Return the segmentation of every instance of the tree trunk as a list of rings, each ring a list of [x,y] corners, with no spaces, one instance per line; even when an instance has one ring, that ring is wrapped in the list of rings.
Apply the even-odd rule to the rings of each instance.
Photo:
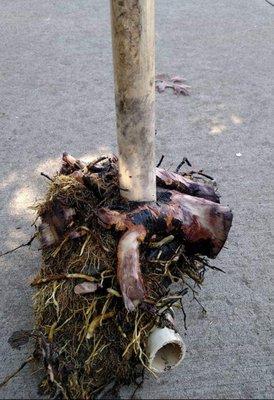
[[[115,93],[117,128],[117,136],[119,152],[119,179],[122,196],[132,201],[156,201],[155,152],[155,147],[154,143],[155,137],[155,66],[154,31],[154,0],[111,0],[113,53],[115,84]]]

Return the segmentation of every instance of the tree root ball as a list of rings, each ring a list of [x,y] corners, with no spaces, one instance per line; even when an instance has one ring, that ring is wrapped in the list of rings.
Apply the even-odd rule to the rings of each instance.
[[[117,389],[121,385],[134,383],[147,367],[146,346],[148,335],[154,326],[168,327],[176,330],[166,312],[174,305],[184,308],[184,297],[191,280],[200,285],[203,281],[205,270],[210,266],[206,257],[215,257],[225,243],[232,221],[232,215],[229,209],[219,204],[219,198],[211,181],[192,172],[188,175],[157,169],[157,202],[148,204],[130,203],[121,197],[118,179],[117,157],[113,156],[102,157],[88,164],[64,153],[61,171],[53,177],[44,201],[37,205],[37,214],[39,218],[38,234],[42,245],[42,259],[40,271],[31,284],[38,290],[34,296],[35,327],[32,333],[36,343],[35,357],[42,361],[45,368],[45,379],[41,382],[40,390],[52,397],[83,399],[93,398],[106,388]],[[171,283],[179,283],[172,293],[169,288]]]

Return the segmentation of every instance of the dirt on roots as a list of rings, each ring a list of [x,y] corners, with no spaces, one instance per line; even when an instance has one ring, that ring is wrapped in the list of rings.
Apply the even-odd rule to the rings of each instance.
[[[45,366],[45,377],[40,385],[40,391],[52,398],[64,398],[87,399],[94,398],[107,388],[117,389],[122,385],[136,383],[147,367],[146,342],[149,333],[154,326],[168,326],[176,330],[165,313],[175,306],[185,311],[183,297],[191,286],[190,279],[197,285],[202,285],[205,270],[209,265],[205,258],[197,254],[185,254],[182,236],[162,234],[147,238],[140,246],[140,261],[146,293],[145,299],[132,313],[126,310],[117,280],[116,270],[117,258],[117,244],[121,235],[114,230],[106,229],[97,217],[97,210],[103,206],[109,208],[130,209],[134,206],[120,196],[117,167],[111,158],[103,158],[89,167],[97,169],[96,184],[86,185],[76,179],[75,171],[83,169],[82,163],[73,167],[64,164],[60,172],[51,179],[45,199],[36,205],[37,217],[47,222],[47,230],[51,225],[56,228],[50,232],[45,232],[45,226],[41,225],[37,232],[42,244],[42,257],[40,271],[31,284],[36,288],[34,300],[35,328],[30,334],[35,340],[34,358]],[[170,283],[176,283],[176,290],[170,291]],[[79,291],[79,287],[89,290]]]

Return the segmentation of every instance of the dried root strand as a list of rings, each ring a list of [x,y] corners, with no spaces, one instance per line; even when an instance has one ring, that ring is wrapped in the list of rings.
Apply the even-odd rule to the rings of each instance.
[[[15,377],[26,365],[35,360],[33,356],[30,356],[22,363],[18,369],[11,374],[6,377],[0,384],[0,388],[4,387],[7,383]]]
[[[51,275],[43,278],[37,277],[31,282],[31,286],[38,286],[54,281],[66,280],[69,279],[69,280],[74,279],[83,279],[90,282],[94,282],[96,279],[92,276],[84,274],[78,273],[70,273],[72,274],[67,274]]]

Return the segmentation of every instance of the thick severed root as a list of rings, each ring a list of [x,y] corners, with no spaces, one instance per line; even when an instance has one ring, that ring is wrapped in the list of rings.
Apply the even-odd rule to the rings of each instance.
[[[213,258],[217,256],[226,241],[232,222],[233,215],[231,211],[228,207],[200,198],[179,193],[175,191],[171,191],[170,199],[165,210],[167,218],[172,215],[173,220],[172,227],[175,231],[179,229],[186,241],[186,245],[189,249],[206,256]],[[166,196],[166,192],[161,190],[162,195]]]
[[[227,207],[207,200],[184,194],[172,190],[158,189],[158,198],[157,203],[151,203],[139,206],[131,212],[120,212],[103,208],[98,210],[98,218],[108,227],[115,226],[116,230],[122,231],[127,229],[131,229],[135,226],[143,226],[148,234],[173,232],[180,233],[187,246],[194,246],[200,254],[213,258],[217,256],[226,240],[232,221],[232,211]]]
[[[80,170],[84,168],[86,164],[83,161],[75,159],[74,157],[69,154],[65,152],[64,151],[62,158],[62,166],[60,172],[63,174],[67,175],[73,172],[73,171]]]
[[[145,229],[142,227],[136,227],[123,234],[119,242],[117,254],[118,258],[117,275],[124,301],[125,307],[130,311],[134,310],[135,308],[144,297],[145,293],[141,271],[139,257],[139,243],[144,240],[146,233]]]
[[[137,302],[142,300],[144,295],[140,270],[138,242],[144,239],[146,235],[151,236],[156,233],[174,232],[178,235],[182,235],[182,240],[185,244],[187,251],[198,253],[215,258],[225,243],[232,221],[232,214],[229,208],[207,200],[191,196],[174,191],[158,189],[158,203],[141,205],[131,212],[120,212],[104,208],[98,209],[98,216],[107,228],[114,226],[117,231],[126,231],[119,242],[118,249],[118,279],[127,310],[132,310]]]
[[[182,193],[188,194],[197,197],[203,198],[209,200],[213,202],[219,203],[220,201],[218,194],[215,192],[214,187],[203,183],[196,182],[192,180],[186,178],[179,174],[172,172],[167,171],[161,168],[156,168],[156,177],[158,186],[166,187],[172,189],[174,189]]]
[[[75,158],[69,154],[65,152],[64,151],[62,158],[62,166],[60,172],[61,174],[68,175],[75,171],[84,170],[85,173],[89,172],[93,173],[97,173],[102,172],[107,168],[103,165],[99,164],[103,161],[108,161],[109,163],[116,164],[118,163],[118,159],[115,155],[111,154],[107,156],[101,156],[95,160],[89,163],[87,163],[81,160]]]

